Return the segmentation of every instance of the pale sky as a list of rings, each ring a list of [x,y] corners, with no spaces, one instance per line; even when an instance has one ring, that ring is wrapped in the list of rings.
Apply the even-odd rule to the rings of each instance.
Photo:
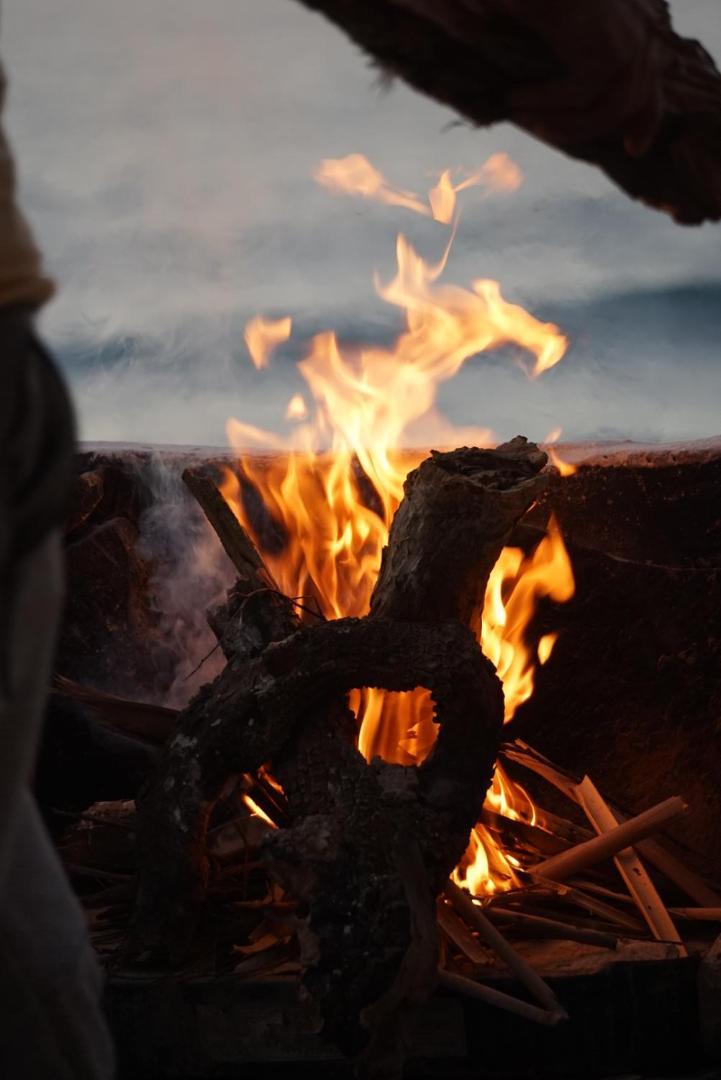
[[[441,394],[441,405],[456,423],[490,426],[502,437],[520,430],[538,439],[559,423],[567,437],[632,437],[661,440],[718,434],[721,387],[721,226],[682,229],[658,213],[632,203],[595,170],[565,158],[506,126],[480,131],[451,124],[454,114],[398,85],[381,91],[369,62],[326,21],[287,0],[4,0],[1,49],[10,76],[9,129],[19,162],[23,200],[60,291],[43,316],[42,329],[70,376],[85,438],[223,445],[227,413],[274,429],[289,394],[300,387],[290,347],[265,377],[250,367],[242,339],[243,323],[256,312],[293,315],[301,337],[330,327],[355,340],[387,340],[398,327],[396,316],[373,294],[373,271],[389,276],[396,232],[401,228],[430,256],[440,247],[438,226],[398,210],[331,195],[312,182],[319,160],[362,151],[397,185],[422,191],[446,165],[473,167],[502,149],[518,162],[527,179],[520,193],[484,200],[469,191],[447,278],[463,285],[478,277],[497,278],[506,296],[563,325],[573,347],[559,369],[535,384],[505,364],[473,359]],[[679,30],[699,37],[717,58],[721,57],[721,15],[717,0],[678,0],[672,5]]]

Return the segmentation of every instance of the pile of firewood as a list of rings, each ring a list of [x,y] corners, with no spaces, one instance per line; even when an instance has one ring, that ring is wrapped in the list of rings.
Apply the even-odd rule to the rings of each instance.
[[[208,616],[228,665],[182,712],[126,702],[60,681],[58,691],[75,698],[105,725],[153,747],[153,769],[135,804],[102,803],[80,814],[59,847],[84,900],[97,949],[113,964],[139,971],[235,972],[238,977],[301,976],[323,1015],[324,1032],[372,1073],[400,1067],[417,1007],[439,983],[547,1025],[566,1019],[565,1009],[529,961],[527,942],[570,941],[578,951],[609,952],[645,942],[650,955],[683,955],[714,920],[721,921],[721,898],[669,848],[650,836],[686,810],[681,798],[670,799],[630,819],[603,799],[589,779],[572,778],[519,740],[500,746],[503,710],[501,685],[475,640],[488,575],[511,532],[544,487],[545,454],[521,438],[496,449],[434,453],[408,478],[366,619],[325,622],[280,593],[261,557],[209,477],[188,472],[185,477],[239,573],[225,605]],[[344,696],[353,686],[432,690],[439,732],[434,749],[419,768],[365,762],[355,747],[356,730]],[[474,899],[449,879],[478,820],[513,858],[517,881],[488,897]],[[568,816],[538,808],[533,823],[494,812],[483,805],[496,760],[569,800]],[[528,1001],[483,985],[482,976],[494,957],[509,968],[527,992]]]

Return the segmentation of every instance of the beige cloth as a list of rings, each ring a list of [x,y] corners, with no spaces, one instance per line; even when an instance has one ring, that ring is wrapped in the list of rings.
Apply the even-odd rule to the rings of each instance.
[[[3,71],[0,66],[0,307],[17,305],[40,306],[54,293],[53,283],[43,272],[41,257],[28,226],[17,205],[15,171],[11,152],[2,128],[1,119],[6,93],[6,82]]]

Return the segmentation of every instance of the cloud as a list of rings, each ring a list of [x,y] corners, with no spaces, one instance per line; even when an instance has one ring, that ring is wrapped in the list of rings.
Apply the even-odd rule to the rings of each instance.
[[[569,327],[575,346],[557,373],[531,385],[501,362],[473,360],[441,397],[456,422],[492,425],[502,435],[524,426],[537,436],[546,422],[580,433],[607,431],[658,437],[716,433],[713,403],[719,401],[713,345],[714,315],[711,304],[699,307],[696,283],[719,281],[717,228],[685,230],[618,194],[603,176],[504,126],[486,132],[448,124],[453,114],[399,86],[381,94],[366,61],[325,21],[288,0],[173,0],[128,0],[123,6],[95,0],[22,0],[4,10],[3,47],[11,78],[10,128],[20,159],[23,197],[60,288],[41,325],[71,378],[86,438],[222,443],[227,412],[272,428],[299,385],[291,346],[262,380],[246,360],[242,327],[251,315],[293,316],[297,340],[330,326],[351,341],[389,340],[397,319],[372,293],[372,273],[391,274],[394,232],[401,227],[429,257],[439,252],[446,234],[440,226],[397,210],[330,195],[311,181],[320,159],[360,150],[399,185],[422,190],[448,164],[475,168],[494,151],[507,151],[527,176],[521,192],[483,201],[466,192],[461,230],[448,267],[448,279],[464,284],[476,277],[496,277],[506,295]],[[721,31],[714,0],[673,4],[684,28],[721,53]],[[689,333],[676,335],[674,319]]]

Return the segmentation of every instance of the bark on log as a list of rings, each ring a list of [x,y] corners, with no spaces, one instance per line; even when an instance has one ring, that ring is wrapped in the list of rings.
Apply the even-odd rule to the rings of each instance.
[[[434,452],[405,480],[403,500],[392,523],[388,547],[384,550],[379,577],[371,599],[371,613],[373,617],[431,621],[455,618],[479,632],[487,579],[513,526],[545,489],[546,477],[539,474],[547,460],[546,454],[520,436],[492,450],[464,448],[450,452]]]
[[[481,126],[507,120],[568,155],[597,165],[630,196],[671,214],[679,223],[694,224],[721,217],[721,77],[710,56],[698,42],[685,39],[674,33],[666,0],[511,0],[379,0],[371,5],[357,0],[299,0],[337,24],[388,72]]]
[[[437,960],[434,900],[465,847],[491,779],[503,713],[501,685],[469,629],[490,570],[512,528],[544,485],[538,474],[547,459],[536,447],[519,438],[495,451],[464,450],[434,456],[407,479],[405,500],[394,524],[369,617],[301,627],[290,602],[278,596],[266,568],[246,574],[235,588],[223,617],[229,664],[181,715],[154,782],[139,806],[140,874],[134,948],[175,953],[189,943],[208,883],[205,835],[210,812],[228,778],[270,762],[284,788],[293,824],[268,839],[265,859],[274,874],[308,910],[307,984],[322,1005],[326,1033],[353,1053],[365,1043],[368,1071],[396,1068],[409,1014],[434,985]],[[435,748],[419,769],[365,762],[356,749],[344,694],[360,686],[402,691],[424,686],[432,691],[439,730]]]

